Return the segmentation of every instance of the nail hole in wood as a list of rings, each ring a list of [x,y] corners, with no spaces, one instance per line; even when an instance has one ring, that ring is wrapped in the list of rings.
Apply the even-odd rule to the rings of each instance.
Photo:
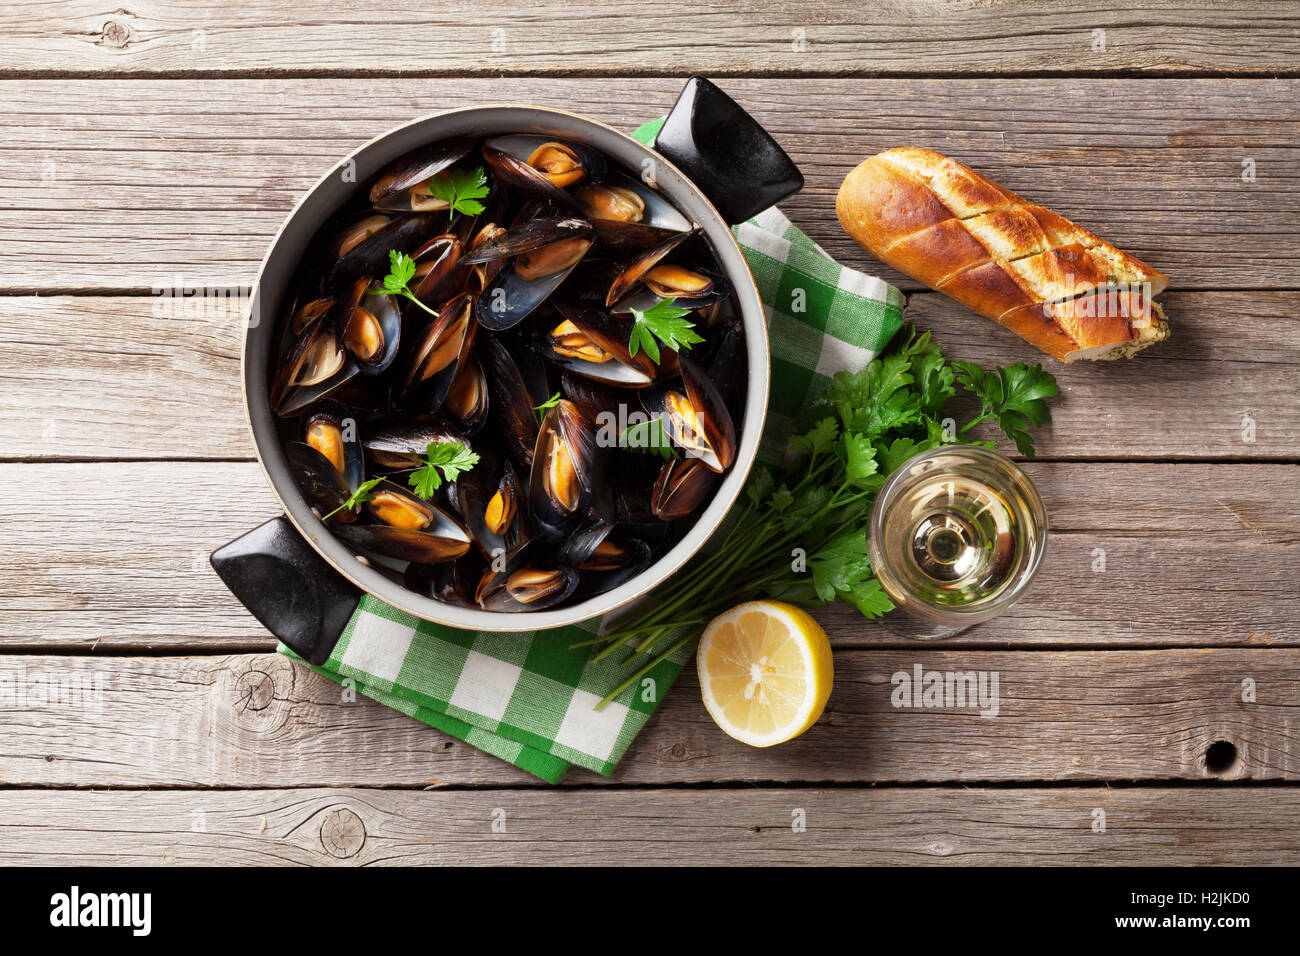
[[[1219,775],[1227,772],[1236,764],[1238,757],[1237,749],[1231,742],[1224,740],[1215,740],[1207,749],[1205,755],[1205,763],[1206,769],[1210,774]]]

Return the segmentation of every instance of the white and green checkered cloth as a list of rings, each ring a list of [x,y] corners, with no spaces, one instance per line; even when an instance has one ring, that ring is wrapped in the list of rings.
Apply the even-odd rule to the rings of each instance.
[[[463,631],[421,620],[365,595],[326,664],[314,669],[333,680],[352,683],[358,691],[554,784],[572,764],[610,775],[693,651],[689,643],[598,712],[593,705],[628,676],[615,653],[595,663],[589,649],[569,646],[595,634],[601,621],[531,633],[495,633]],[[864,368],[902,325],[903,295],[884,281],[840,266],[774,207],[733,229],[753,272],[768,318],[772,360],[771,398],[759,460],[779,464],[802,409],[821,395],[835,371]],[[651,142],[663,121],[655,121],[634,134],[644,142]]]

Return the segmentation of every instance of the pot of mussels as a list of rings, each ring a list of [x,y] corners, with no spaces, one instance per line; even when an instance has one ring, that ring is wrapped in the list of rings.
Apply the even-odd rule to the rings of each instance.
[[[456,109],[421,118],[382,135],[351,154],[307,193],[275,236],[254,288],[243,354],[243,391],[257,454],[285,513],[213,553],[212,563],[227,585],[275,635],[312,661],[325,659],[364,591],[425,620],[477,631],[528,631],[574,624],[620,608],[664,582],[706,543],[740,493],[759,446],[771,377],[764,315],[756,284],[730,228],[800,189],[803,178],[779,146],[747,113],[707,80],[691,78],[652,147],[600,122],[560,109],[505,104]]]

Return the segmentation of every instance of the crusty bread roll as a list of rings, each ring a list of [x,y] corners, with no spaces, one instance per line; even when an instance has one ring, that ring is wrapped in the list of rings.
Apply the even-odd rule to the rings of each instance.
[[[1153,297],[1168,287],[1168,277],[1052,211],[1031,203],[956,161],[925,148],[906,147],[887,150],[864,161],[847,176],[837,195],[837,212],[843,228],[877,258],[1014,331],[1033,345],[1062,361],[1127,357],[1169,336],[1168,322]]]

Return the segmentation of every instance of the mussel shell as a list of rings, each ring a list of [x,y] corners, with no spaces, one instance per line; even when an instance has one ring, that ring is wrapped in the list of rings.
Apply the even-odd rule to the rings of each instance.
[[[721,480],[719,474],[709,469],[699,458],[669,459],[660,469],[651,493],[651,506],[656,516],[665,521],[677,519],[694,515],[711,495]]]
[[[647,389],[641,395],[647,413],[662,416],[665,430],[674,443],[690,458],[698,459],[712,471],[721,473],[731,466],[736,457],[736,437],[733,422],[722,394],[703,368],[692,359],[678,355],[684,391],[673,388]],[[693,412],[697,428],[674,407],[674,403],[683,401]]]
[[[475,592],[484,572],[485,565],[476,551],[471,549],[465,555],[453,560],[436,564],[409,563],[403,576],[403,586],[419,594],[449,603],[465,607],[476,607]]]
[[[430,307],[435,307],[459,292],[469,273],[469,268],[461,262],[464,251],[460,238],[449,234],[440,234],[422,244],[411,256],[416,264],[416,273],[411,284],[411,291],[421,302]],[[406,319],[413,320],[422,315],[427,317],[427,313],[422,310],[414,302],[407,302],[404,314]]]
[[[300,412],[305,408],[339,389],[359,373],[359,365],[343,346],[335,324],[331,319],[311,323],[278,367],[270,388],[271,403],[280,417],[288,417]],[[341,364],[334,373],[323,379],[306,384],[294,384],[308,353],[315,348],[323,348],[342,356]]]
[[[454,485],[454,502],[480,551],[486,559],[490,560],[507,553],[521,542],[532,537],[528,519],[527,491],[509,461],[502,464],[497,479],[490,477],[491,471],[482,464],[460,475]],[[493,528],[488,519],[488,512],[493,499],[499,494],[505,506],[504,513],[507,519],[503,527]]]
[[[348,524],[333,528],[335,535],[347,544],[364,552],[418,564],[432,564],[454,560],[464,555],[471,547],[467,536],[462,540],[427,531],[402,528],[381,524]]]
[[[638,539],[619,536],[608,536],[586,558],[575,566],[579,579],[579,584],[573,596],[578,601],[606,592],[622,585],[646,569],[652,560],[652,550],[646,542]]]
[[[497,137],[485,142],[481,148],[482,155],[491,172],[507,186],[523,193],[543,198],[571,208],[578,206],[574,197],[537,169],[527,163],[539,145],[550,142],[558,142],[579,157],[586,171],[583,177],[567,185],[576,186],[601,179],[606,171],[603,154],[577,143],[549,140],[544,137],[522,134]]]
[[[403,406],[429,413],[436,412],[441,406],[462,363],[471,351],[477,329],[474,313],[474,297],[469,293],[461,293],[439,306],[437,318],[431,317],[410,353],[410,360],[402,371],[400,382],[400,400]]]
[[[479,585],[476,595],[479,606],[485,610],[507,613],[514,613],[538,610],[555,606],[569,598],[578,587],[579,573],[570,567],[538,567],[523,565],[508,573],[491,571]]]
[[[462,434],[441,423],[431,422],[407,422],[403,423],[392,423],[368,429],[362,434],[362,445],[374,467],[381,469],[403,469],[416,466],[424,458],[429,443],[458,442],[470,448],[470,444]]]
[[[337,510],[347,502],[351,492],[343,477],[328,458],[315,448],[303,442],[291,441],[285,444],[284,449],[291,470],[305,498],[321,517],[334,513],[330,520],[342,523],[350,523],[357,521],[357,514],[349,509]]]
[[[361,443],[358,437],[359,427],[355,417],[351,415],[345,407],[326,401],[317,404],[306,410],[303,419],[303,441],[326,458],[340,475],[350,492],[356,490],[364,479],[364,455]]]
[[[643,214],[635,222],[642,225],[675,232],[689,232],[693,227],[692,221],[673,205],[661,191],[645,183],[643,179],[619,174],[607,176],[602,182],[606,185],[629,190],[637,194],[643,205]],[[597,218],[588,214],[589,218]]]
[[[401,205],[385,205],[404,192],[438,174],[470,153],[475,141],[467,136],[443,140],[421,147],[406,154],[389,164],[374,182],[369,193],[369,201],[378,208],[393,208],[404,211]]]
[[[576,303],[556,300],[553,304],[563,321],[553,326],[538,345],[544,358],[565,370],[610,386],[622,388],[643,388],[653,383],[656,375],[656,365],[643,353],[631,356],[628,345],[631,330],[630,323]],[[591,342],[593,347],[608,358],[600,361],[562,351],[554,332],[567,322],[576,330],[572,334],[581,336]]]
[[[377,375],[388,369],[396,358],[400,349],[402,321],[396,298],[385,293],[371,291],[369,280],[361,279],[354,283],[348,295],[338,299],[340,312],[338,322],[344,343],[356,361],[360,374]],[[375,322],[381,337],[381,345],[375,353],[367,358],[353,344],[354,334],[360,323]]]
[[[579,568],[603,543],[614,529],[614,522],[606,519],[596,519],[574,530],[556,550],[556,558],[560,563]]]
[[[328,288],[337,289],[360,278],[374,278],[388,274],[391,266],[389,252],[394,251],[408,255],[442,231],[446,217],[440,214],[414,213],[396,218],[342,255],[331,269],[327,282]]]
[[[533,218],[476,244],[463,258],[465,264],[476,264],[492,262],[542,248],[563,239],[589,237],[595,233],[590,222],[578,218]]]
[[[491,410],[500,438],[504,441],[507,453],[524,469],[530,469],[538,428],[538,414],[534,409],[550,396],[536,394],[537,383],[530,387],[515,357],[522,357],[522,351],[511,352],[495,335],[485,334],[479,343],[476,352],[483,366],[492,393]],[[543,392],[546,386],[543,368],[533,369],[535,378],[541,376],[540,388]]]
[[[638,284],[646,272],[685,241],[693,232],[674,233],[657,245],[635,254],[623,267],[608,289],[605,300],[606,306],[610,306],[617,302]]]
[[[604,479],[603,460],[596,445],[594,428],[573,402],[561,398],[548,412],[539,429],[530,474],[528,499],[531,516],[537,529],[553,541],[563,538],[578,525],[595,500],[594,492]],[[553,484],[556,474],[567,483],[562,488]]]
[[[491,405],[490,394],[491,390],[482,366],[474,354],[470,354],[458,366],[456,375],[447,391],[442,403],[443,414],[465,435],[472,436],[478,433],[487,422]]]

